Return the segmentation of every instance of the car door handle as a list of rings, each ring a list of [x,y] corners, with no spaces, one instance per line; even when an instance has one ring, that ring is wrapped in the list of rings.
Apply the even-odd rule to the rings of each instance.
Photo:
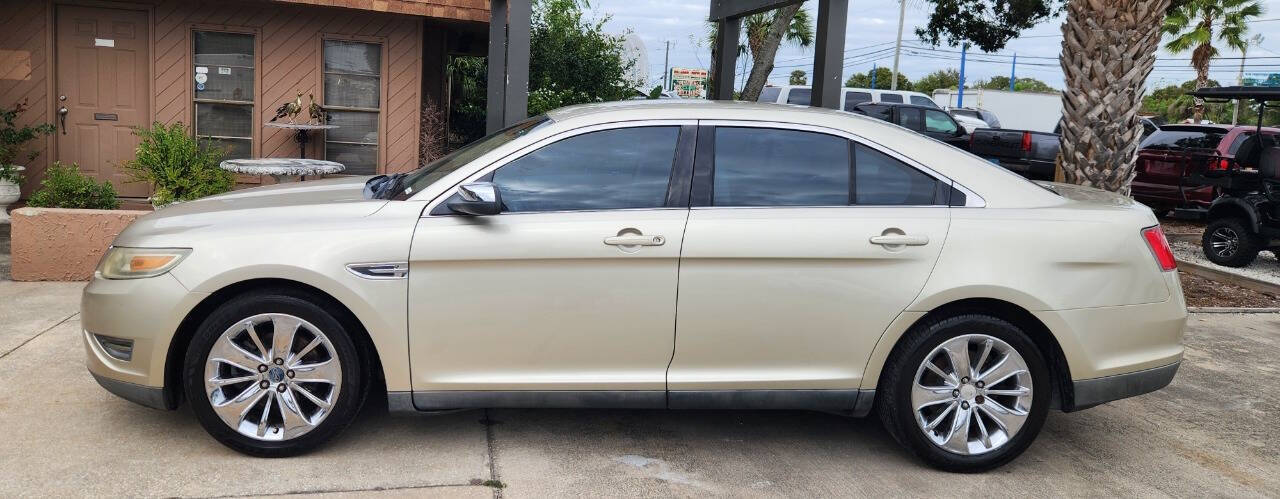
[[[926,236],[903,235],[895,234],[872,236],[869,241],[873,244],[885,246],[922,246],[929,244],[929,238]]]
[[[660,235],[619,235],[604,238],[603,242],[607,245],[620,246],[660,246],[665,244],[665,238]]]

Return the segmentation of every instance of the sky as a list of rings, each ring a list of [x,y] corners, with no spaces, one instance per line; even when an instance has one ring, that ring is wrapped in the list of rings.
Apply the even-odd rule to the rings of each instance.
[[[646,46],[649,86],[660,84],[663,72],[665,42],[671,42],[670,65],[676,67],[709,68],[711,47],[707,41],[707,19],[710,0],[592,0],[591,9],[597,18],[610,17],[605,26],[610,33],[632,32]],[[1037,78],[1056,88],[1063,88],[1063,78],[1057,59],[1061,49],[1061,28],[1064,18],[1060,16],[1035,26],[1009,42],[1004,49],[990,55],[972,49],[966,62],[966,83],[1010,74],[1012,55],[1017,54],[1016,76]],[[900,3],[895,1],[873,0],[850,0],[845,43],[846,64],[842,80],[854,73],[870,71],[874,65],[892,67]],[[913,80],[939,69],[959,68],[960,48],[941,45],[932,50],[911,49],[906,47],[929,47],[915,40],[914,28],[926,24],[929,4],[921,0],[907,0],[900,71]],[[1259,48],[1250,49],[1245,73],[1280,72],[1280,0],[1262,0],[1265,12],[1251,27],[1251,33],[1264,36]],[[1162,49],[1148,83],[1149,88],[1178,84],[1196,77],[1189,63],[1190,52],[1176,55]],[[786,84],[791,71],[799,69],[811,75],[813,50],[785,44],[779,49],[769,83]],[[1209,77],[1225,84],[1234,84],[1240,69],[1239,52],[1232,50],[1221,50],[1220,57],[1238,57],[1214,62]],[[817,4],[811,0],[804,5],[816,20]],[[737,80],[740,87],[745,78],[740,76]]]

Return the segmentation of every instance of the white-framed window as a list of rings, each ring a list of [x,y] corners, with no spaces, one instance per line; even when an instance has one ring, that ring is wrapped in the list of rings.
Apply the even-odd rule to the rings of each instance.
[[[323,43],[324,103],[329,123],[339,128],[326,130],[325,159],[345,164],[347,174],[377,174],[381,93],[381,43],[326,39]]]
[[[193,32],[193,58],[194,132],[198,140],[218,145],[226,151],[224,159],[248,158],[252,156],[255,95],[255,41],[254,34],[198,30]]]

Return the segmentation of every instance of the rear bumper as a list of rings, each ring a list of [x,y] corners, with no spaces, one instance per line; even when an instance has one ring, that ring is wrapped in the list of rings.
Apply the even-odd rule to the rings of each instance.
[[[1149,393],[1163,388],[1170,384],[1180,366],[1180,361],[1168,365],[1129,373],[1076,381],[1072,382],[1074,395],[1074,410],[1086,409],[1107,402]]]

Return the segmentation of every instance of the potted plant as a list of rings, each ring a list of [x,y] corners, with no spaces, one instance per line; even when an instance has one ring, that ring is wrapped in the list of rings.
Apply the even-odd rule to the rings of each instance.
[[[218,166],[223,153],[220,149],[198,142],[181,122],[168,126],[156,121],[149,129],[137,128],[133,133],[142,139],[135,152],[135,159],[125,162],[124,167],[131,172],[134,181],[148,182],[154,188],[150,203],[157,208],[176,202],[185,201],[229,191],[234,187],[234,176]]]
[[[7,206],[20,198],[20,186],[24,167],[15,164],[20,155],[20,151],[24,145],[38,137],[53,133],[55,129],[51,124],[18,127],[15,120],[28,109],[25,100],[16,104],[10,109],[0,109],[0,221],[8,221]],[[38,151],[26,154],[22,161],[28,161],[37,157]]]

